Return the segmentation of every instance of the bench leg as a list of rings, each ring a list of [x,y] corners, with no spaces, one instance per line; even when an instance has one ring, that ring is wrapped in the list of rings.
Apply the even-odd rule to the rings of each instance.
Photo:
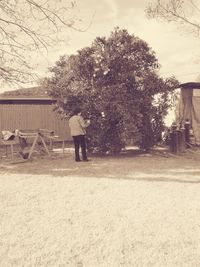
[[[13,144],[11,144],[11,158],[13,161],[14,157],[14,151]]]
[[[38,137],[38,135],[37,135],[34,140],[31,147],[29,152],[28,159],[30,159],[36,144]]]
[[[53,141],[54,140],[50,139],[50,150],[53,150]]]
[[[50,154],[46,144],[42,136],[39,136],[41,140],[46,151],[49,156],[50,156]]]
[[[65,145],[65,141],[63,139],[62,143],[62,147],[63,153],[64,155]]]

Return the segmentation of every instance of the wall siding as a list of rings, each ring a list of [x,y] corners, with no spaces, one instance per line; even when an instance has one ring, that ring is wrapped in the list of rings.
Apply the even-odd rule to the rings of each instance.
[[[16,129],[34,129],[43,128],[47,129],[52,130],[61,138],[67,140],[71,140],[70,130],[69,129],[68,122],[65,120],[61,120],[58,115],[53,110],[54,105],[40,105],[28,104],[30,105],[22,104],[0,104],[0,131],[4,130],[8,130],[12,131]]]

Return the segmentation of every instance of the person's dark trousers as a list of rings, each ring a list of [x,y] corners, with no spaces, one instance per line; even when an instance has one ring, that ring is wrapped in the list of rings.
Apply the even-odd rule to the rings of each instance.
[[[76,136],[73,136],[74,145],[75,151],[75,159],[76,161],[80,161],[80,156],[79,152],[80,146],[81,148],[82,158],[83,160],[87,160],[86,146],[85,135],[80,135]]]

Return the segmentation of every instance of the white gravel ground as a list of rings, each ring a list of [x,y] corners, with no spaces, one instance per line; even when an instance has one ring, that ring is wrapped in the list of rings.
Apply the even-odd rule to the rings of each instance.
[[[198,175],[194,176],[192,172],[188,171],[187,180],[183,170],[179,170],[162,175],[163,180],[157,181],[153,180],[154,174],[134,173],[120,179],[104,178],[59,177],[47,175],[32,175],[0,174],[0,267],[21,266],[36,266],[103,267],[134,266],[182,267],[186,266],[191,267],[200,266],[200,180]],[[152,181],[144,180],[150,176]]]

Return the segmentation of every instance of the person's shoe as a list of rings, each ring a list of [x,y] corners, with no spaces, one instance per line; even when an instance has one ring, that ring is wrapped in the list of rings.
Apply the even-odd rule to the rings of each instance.
[[[77,162],[81,162],[81,160],[79,159],[74,160]]]
[[[91,161],[88,159],[83,159],[84,163],[85,162]]]

